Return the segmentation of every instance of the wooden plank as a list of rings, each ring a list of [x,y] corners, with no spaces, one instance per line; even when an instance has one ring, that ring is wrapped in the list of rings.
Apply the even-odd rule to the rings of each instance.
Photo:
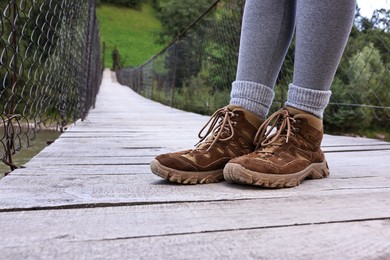
[[[93,141],[101,140],[124,139],[143,139],[145,138],[150,140],[154,139],[155,140],[167,138],[167,139],[184,139],[190,138],[198,141],[198,129],[185,129],[184,132],[173,130],[175,131],[169,130],[165,131],[158,128],[154,130],[159,132],[149,132],[145,130],[140,131],[136,132],[122,133],[123,132],[118,133],[114,132],[110,133],[88,133],[81,135],[62,134],[61,139],[65,142],[73,141],[75,142],[85,139],[84,141],[90,140]],[[330,144],[330,142],[337,142],[337,137],[330,139],[324,139],[322,147],[325,148],[339,147],[343,147],[366,146],[366,147],[373,146],[383,146],[388,148],[390,143],[386,142],[380,142],[374,143],[361,141],[360,139],[356,140],[356,143],[346,143],[340,142],[336,144]],[[177,134],[176,138],[171,135]]]
[[[124,130],[120,131],[119,129],[116,131],[112,131],[100,129],[100,131],[69,131],[61,135],[61,138],[111,138],[114,136],[120,138],[136,138],[149,137],[153,134],[157,134],[157,136],[167,136],[171,135],[171,131],[170,133],[155,133],[155,129]],[[191,136],[192,133],[187,133],[188,130],[186,129],[179,131],[177,129],[173,132],[180,132],[180,136]],[[198,132],[194,130],[193,132]]]
[[[155,156],[138,156],[140,157],[132,156],[133,157],[127,156],[122,156],[124,157],[119,156],[111,155],[113,156],[101,157],[95,157],[97,156],[90,157],[58,158],[53,158],[51,157],[42,159],[41,157],[36,157],[29,161],[26,165],[26,167],[32,166],[43,165],[41,164],[48,165],[60,165],[64,166],[69,165],[69,166],[76,165],[130,165],[149,164],[154,157]]]
[[[140,146],[133,145],[133,140],[122,139],[122,143],[105,142],[97,143],[92,143],[87,146],[82,146],[76,150],[68,146],[50,146],[44,150],[38,155],[41,156],[58,153],[58,156],[71,157],[75,157],[75,151],[77,156],[97,152],[99,149],[105,153],[100,154],[101,156],[109,154],[115,150],[125,152],[129,157],[132,153],[136,154],[145,150],[156,151],[156,154],[162,153],[170,151],[171,152],[176,150],[174,149],[190,149],[194,147],[196,140],[192,138],[188,138],[187,140],[180,142],[175,141],[163,143],[154,141],[155,142],[148,142],[148,145]],[[390,151],[390,145],[364,145],[360,146],[352,146],[330,147],[323,147],[323,151],[326,153],[337,152],[368,151]]]
[[[40,165],[30,166],[26,168],[16,170],[11,174],[14,176],[32,176],[63,175],[75,177],[79,176],[100,175],[126,175],[147,174],[151,174],[149,164],[133,165],[89,165],[88,166],[82,165],[69,165],[65,166],[53,165]]]
[[[61,139],[67,139],[66,142],[77,142],[81,141],[85,142],[106,143],[112,142],[114,140],[123,140],[124,142],[146,140],[150,140],[156,142],[156,140],[163,139],[170,140],[170,142],[175,143],[175,140],[182,140],[184,141],[190,139],[194,144],[199,140],[197,136],[198,132],[186,130],[184,133],[177,131],[161,132],[157,134],[155,133],[142,132],[142,131],[134,133],[110,133],[106,132],[98,133],[86,133],[74,135],[67,134],[61,136]],[[325,151],[364,150],[390,150],[390,143],[385,142],[381,143],[371,144],[373,143],[352,144],[328,145],[325,140],[321,148]]]
[[[320,195],[300,197],[212,202],[139,205],[115,207],[82,208],[58,210],[46,210],[7,212],[0,213],[1,219],[7,225],[0,225],[0,233],[8,239],[2,242],[2,246],[17,246],[45,241],[61,236],[63,242],[73,242],[93,239],[102,240],[124,238],[136,238],[148,236],[158,236],[246,229],[260,229],[287,226],[331,223],[347,221],[351,222],[362,221],[369,219],[380,219],[387,218],[390,213],[390,191],[371,194],[366,194],[363,199],[354,194],[340,195],[333,194],[325,197]],[[173,223],[180,223],[180,225],[173,225]],[[116,229],[116,232],[109,232]]]
[[[75,144],[78,146],[82,146],[86,144],[90,144],[91,146],[102,147],[117,147],[130,146],[134,147],[153,146],[151,147],[158,146],[162,146],[167,147],[172,146],[176,146],[183,143],[192,146],[197,143],[198,139],[193,137],[188,139],[186,138],[172,138],[166,139],[168,138],[154,139],[150,138],[146,139],[135,139],[125,140],[116,138],[108,139],[97,139],[93,142],[91,142],[91,138],[71,138],[73,139],[67,138],[59,139],[54,142],[58,145],[71,146]]]
[[[76,243],[62,241],[73,234],[67,233],[53,239],[30,244],[6,247],[0,245],[3,259],[45,258],[50,259],[89,259],[93,258],[108,259],[238,259],[384,259],[390,259],[390,220],[385,220],[345,223],[333,223],[318,225],[297,226],[273,228],[246,230],[230,230],[218,232],[202,233],[195,233],[165,236],[154,236],[139,238],[122,238],[102,240],[92,238]],[[81,225],[86,222],[77,219],[75,224]],[[115,227],[110,233],[118,232],[119,227]],[[182,223],[171,223],[172,227]]]
[[[101,138],[105,136],[111,136],[112,138],[113,133],[122,133],[119,136],[124,138],[129,137],[142,136],[155,137],[155,135],[164,137],[165,136],[172,136],[172,132],[176,133],[177,132],[181,133],[176,138],[188,137],[187,136],[191,137],[197,141],[197,134],[203,124],[199,124],[199,127],[195,129],[190,129],[180,125],[174,127],[168,125],[162,126],[158,126],[159,133],[156,133],[156,129],[136,127],[126,128],[126,130],[112,129],[114,130],[110,131],[110,126],[107,126],[105,130],[104,128],[97,129],[94,127],[87,127],[85,131],[81,130],[81,128],[77,129],[74,133],[70,130],[65,133],[60,137],[66,138],[85,137],[92,138],[94,137]],[[325,135],[322,146],[323,148],[342,147],[367,146],[385,146],[387,149],[390,143],[372,139],[336,136]],[[89,132],[91,128],[94,132]],[[189,131],[188,135],[185,133]],[[165,128],[168,131],[164,131]],[[174,131],[171,129],[174,128]]]
[[[72,148],[72,144],[77,143],[82,151],[84,146],[92,150],[101,148],[104,149],[116,148],[131,147],[154,147],[173,148],[180,147],[183,149],[189,149],[194,147],[198,140],[198,139],[193,136],[189,136],[186,138],[175,138],[171,136],[166,138],[162,137],[158,139],[150,137],[146,138],[62,138],[51,145],[50,149],[58,148],[59,149],[69,150]],[[346,146],[332,147],[322,147],[325,153],[337,152],[360,151],[390,151],[390,145],[384,145],[379,145]]]
[[[62,140],[55,143],[44,149],[35,159],[41,158],[59,158],[86,157],[95,156],[99,157],[118,156],[143,156],[143,155],[155,157],[159,154],[192,148],[197,141],[195,138],[189,137],[184,138],[181,135],[181,138],[173,139],[165,138],[164,141],[157,141],[151,137],[141,139],[135,138],[131,139],[110,137],[109,139],[103,138],[89,138],[73,140],[68,140],[64,144]],[[383,151],[378,158],[382,158],[388,156],[390,147],[386,142],[385,144],[371,145],[355,145],[333,146],[327,146],[323,147],[324,152],[327,153],[327,157],[333,157],[329,153],[339,152],[343,152],[340,156],[347,157],[349,156],[344,152],[358,151]],[[73,141],[82,144],[80,147],[75,150],[73,146],[68,144]],[[357,157],[366,156],[363,152],[362,154],[356,154]],[[389,162],[388,165],[390,165],[390,160],[382,160],[383,163]]]
[[[134,203],[192,201],[207,201],[264,198],[272,198],[336,194],[364,194],[390,190],[390,177],[336,178],[330,178],[322,180],[308,180],[302,185],[294,188],[274,190],[249,186],[237,185],[225,183],[189,186],[173,184],[151,174],[123,175],[106,175],[70,176],[58,175],[32,176],[26,175],[22,176],[14,174],[6,177],[0,183],[0,209],[43,207],[84,204],[105,203]]]
[[[46,150],[39,153],[39,154],[35,159],[39,158],[39,159],[43,160],[47,158],[57,157],[58,158],[88,157],[107,157],[124,156],[128,157],[147,156],[155,156],[159,154],[171,152],[175,149],[184,149],[184,147],[171,148],[167,148],[137,147],[123,147],[119,148],[95,149],[78,149],[72,152],[72,149],[60,149],[62,148],[56,149]]]
[[[390,171],[388,170],[390,166],[390,150],[380,151],[358,152],[349,152],[327,153],[325,155],[331,171],[341,172],[340,171],[346,168],[350,168],[354,169],[358,173],[366,170],[366,167],[370,168],[372,172],[383,172],[390,176]],[[362,170],[359,168],[364,166],[365,170]]]

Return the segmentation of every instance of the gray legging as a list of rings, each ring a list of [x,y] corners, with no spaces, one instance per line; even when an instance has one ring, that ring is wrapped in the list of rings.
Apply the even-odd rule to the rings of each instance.
[[[238,64],[236,80],[233,84],[230,104],[239,105],[263,117],[267,115],[270,106],[274,95],[273,89],[279,72],[292,38],[295,27],[296,29],[296,44],[293,82],[289,87],[288,99],[286,105],[295,107],[322,117],[323,112],[328,103],[331,94],[329,90],[348,38],[351,28],[356,4],[355,0],[247,0],[244,13]]]

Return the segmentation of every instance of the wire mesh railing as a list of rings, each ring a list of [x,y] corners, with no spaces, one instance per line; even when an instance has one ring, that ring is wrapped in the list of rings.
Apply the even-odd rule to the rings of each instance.
[[[16,168],[12,160],[12,155],[23,147],[27,147],[42,127],[49,127],[62,128],[68,124],[80,118],[85,118],[90,107],[94,105],[97,92],[100,84],[102,71],[100,60],[99,33],[95,13],[95,0],[80,1],[76,0],[32,0],[28,1],[14,0],[6,0],[0,2],[0,122],[0,159],[12,169]]]
[[[229,103],[231,84],[235,79],[242,14],[245,1],[227,0],[221,0],[215,2],[201,17],[181,34],[166,48],[138,68],[127,68],[117,71],[117,75],[119,82],[130,87],[139,93],[146,97],[177,108],[204,114],[208,114]],[[389,72],[390,58],[390,10],[376,10],[371,18],[361,17],[357,9],[355,22],[349,41],[332,86],[333,95],[324,116],[326,130],[343,132],[354,131],[365,128],[374,128],[386,131],[390,128],[390,76]],[[277,82],[275,97],[271,112],[281,107],[285,103],[287,95],[287,86],[292,80],[294,56],[294,41],[288,52]]]

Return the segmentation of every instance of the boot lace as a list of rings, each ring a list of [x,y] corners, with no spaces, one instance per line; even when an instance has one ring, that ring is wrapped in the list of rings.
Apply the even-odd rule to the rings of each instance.
[[[234,127],[236,123],[230,119],[236,115],[226,107],[216,110],[208,121],[198,134],[199,139],[200,138],[199,142],[195,146],[198,148],[203,148],[207,145],[210,144],[207,150],[208,152],[211,148],[218,140],[223,141],[227,141],[233,138],[234,134]],[[226,137],[222,137],[223,132],[229,135]],[[205,129],[209,126],[207,130]],[[206,137],[210,136],[210,138]]]
[[[288,142],[291,135],[295,135],[291,132],[295,132],[296,128],[293,127],[293,125],[297,120],[290,116],[287,110],[281,109],[270,116],[260,127],[256,134],[254,141],[256,148],[257,152],[262,153],[273,153],[276,148]],[[270,124],[270,127],[267,131],[267,129]],[[276,128],[276,131],[273,130]]]

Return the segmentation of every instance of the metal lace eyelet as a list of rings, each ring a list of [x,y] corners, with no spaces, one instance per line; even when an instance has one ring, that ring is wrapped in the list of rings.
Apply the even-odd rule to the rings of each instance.
[[[300,128],[293,128],[293,132],[295,133],[299,133],[300,132]]]

